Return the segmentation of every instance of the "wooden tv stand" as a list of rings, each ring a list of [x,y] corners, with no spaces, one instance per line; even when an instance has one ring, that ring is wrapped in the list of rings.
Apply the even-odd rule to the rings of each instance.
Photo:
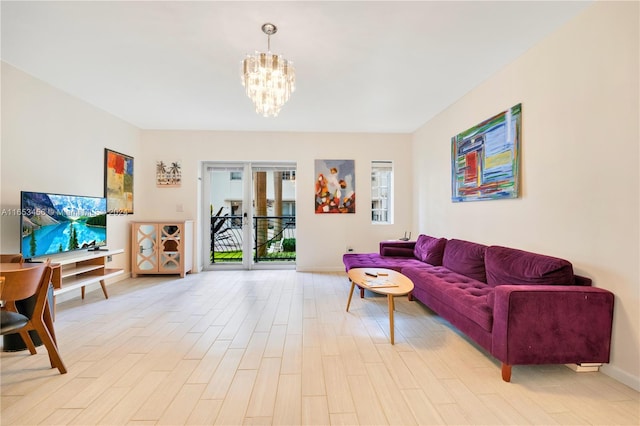
[[[123,273],[123,269],[106,268],[107,258],[114,255],[124,253],[124,249],[112,249],[103,251],[85,251],[52,258],[50,263],[53,267],[52,284],[53,284],[54,304],[56,296],[80,288],[82,298],[84,299],[86,286],[91,284],[100,283],[105,298],[108,298],[105,280],[114,277]]]

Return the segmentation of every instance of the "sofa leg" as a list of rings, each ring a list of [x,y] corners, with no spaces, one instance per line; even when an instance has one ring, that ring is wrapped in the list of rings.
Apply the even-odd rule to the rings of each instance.
[[[365,290],[363,287],[359,287],[360,291],[360,297],[361,299],[364,298],[364,294]]]
[[[512,366],[508,364],[504,363],[502,365],[502,377],[503,381],[508,382],[510,382],[511,376]]]
[[[410,292],[407,297],[408,297],[408,301],[414,301],[413,295],[412,292]]]

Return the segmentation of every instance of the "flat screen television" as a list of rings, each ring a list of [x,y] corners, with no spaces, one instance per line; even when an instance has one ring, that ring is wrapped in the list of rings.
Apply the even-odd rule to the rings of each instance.
[[[21,252],[24,258],[29,259],[78,250],[96,250],[107,245],[107,207],[106,198],[74,195],[21,191],[21,208],[20,212],[21,232]]]

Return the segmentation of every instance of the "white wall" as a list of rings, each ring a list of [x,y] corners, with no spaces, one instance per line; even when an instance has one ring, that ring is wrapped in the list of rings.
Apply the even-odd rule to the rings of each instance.
[[[154,152],[138,163],[137,178],[141,186],[141,198],[136,196],[143,208],[142,214],[146,219],[173,220],[197,219],[199,214],[198,201],[201,189],[198,183],[202,161],[256,161],[293,162],[297,164],[296,181],[297,201],[296,240],[296,269],[302,271],[343,271],[342,255],[348,245],[359,251],[377,251],[380,239],[396,238],[411,228],[413,204],[411,194],[411,136],[394,134],[273,133],[194,131],[142,131],[142,141],[144,152]],[[314,159],[355,159],[357,204],[356,214],[314,214]],[[391,225],[372,225],[370,209],[370,166],[372,160],[390,160],[394,162],[395,178],[395,223]],[[181,188],[157,188],[155,184],[155,165],[158,160],[182,162],[183,182]],[[196,256],[201,267],[202,251],[199,243]],[[197,221],[197,233],[204,233],[201,221]],[[183,212],[176,211],[178,204],[182,205]]]
[[[20,190],[99,196],[104,196],[104,149],[108,148],[137,157],[139,153],[140,130],[135,127],[115,117],[57,89],[3,62],[1,66],[1,76],[2,90],[0,200],[2,209],[20,209]],[[129,248],[129,223],[135,216],[109,216],[107,240],[109,248],[125,248],[125,254],[115,255],[111,265],[130,271]],[[0,222],[0,251],[4,253],[20,252],[20,233],[19,216],[12,214],[2,214]],[[134,181],[135,191],[138,191],[138,183]]]
[[[640,326],[639,295],[640,291],[639,184],[639,57],[638,2],[603,2],[597,3],[423,126],[414,136],[414,190],[418,202],[415,219],[421,232],[433,235],[460,238],[488,244],[504,245],[566,258],[572,262],[577,273],[591,277],[595,286],[608,289],[616,295],[611,363],[603,367],[602,371],[640,390]],[[454,135],[520,102],[522,106],[522,197],[516,200],[451,203],[451,168],[450,139]]]

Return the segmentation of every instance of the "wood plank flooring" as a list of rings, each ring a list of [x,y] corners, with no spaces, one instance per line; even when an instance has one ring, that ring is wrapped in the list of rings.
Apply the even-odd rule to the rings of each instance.
[[[576,373],[564,366],[515,366],[511,383],[502,382],[499,364],[426,307],[405,297],[396,299],[395,344],[390,346],[386,298],[367,293],[365,300],[355,295],[348,314],[345,310],[349,287],[345,273],[301,273],[290,270],[270,271],[215,271],[188,275],[185,279],[163,276],[128,279],[109,286],[110,299],[105,300],[99,290],[88,293],[84,301],[79,298],[58,304],[55,324],[61,354],[69,372],[65,376],[50,368],[44,346],[32,357],[26,351],[1,353],[1,425],[238,425],[242,424],[315,425],[342,424],[348,425],[523,424],[640,424],[640,393],[600,373]]]

